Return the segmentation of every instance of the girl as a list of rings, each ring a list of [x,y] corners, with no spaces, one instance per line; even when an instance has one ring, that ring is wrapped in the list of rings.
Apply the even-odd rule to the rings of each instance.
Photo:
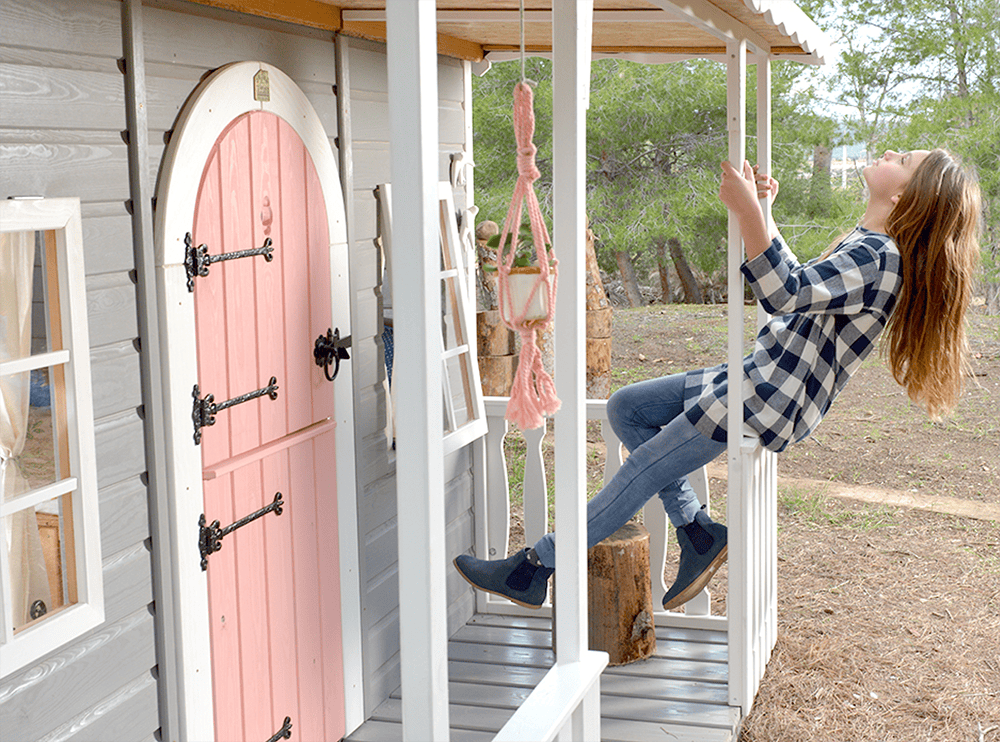
[[[719,196],[738,219],[748,259],[741,268],[760,303],[773,317],[759,332],[753,351],[743,362],[744,419],[766,448],[777,452],[809,436],[885,329],[888,363],[898,383],[937,420],[959,398],[966,367],[964,321],[978,256],[979,190],[975,182],[946,151],[891,152],[863,170],[868,192],[868,203],[859,225],[817,260],[801,266],[764,214],[757,196],[777,195],[778,182],[768,176],[757,176],[747,162],[741,173],[724,161]],[[724,365],[638,383],[614,392],[606,407],[612,426],[630,454],[615,476],[588,504],[588,546],[594,546],[627,522],[656,493],[677,533],[681,556],[676,580],[663,599],[665,609],[675,609],[699,593],[727,558],[727,528],[708,518],[686,477],[726,449],[728,367]],[[454,562],[461,575],[474,586],[535,609],[543,603],[555,562],[554,534],[504,560],[484,561],[462,554]]]

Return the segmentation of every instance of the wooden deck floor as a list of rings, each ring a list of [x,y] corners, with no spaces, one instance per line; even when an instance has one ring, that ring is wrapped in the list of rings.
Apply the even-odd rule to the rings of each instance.
[[[729,742],[735,739],[739,716],[727,704],[727,638],[724,632],[658,628],[656,656],[627,666],[607,669],[601,677],[602,742]],[[553,664],[550,619],[484,615],[476,615],[449,640],[449,693],[452,742],[484,742],[491,740]],[[400,698],[398,688],[346,742],[392,742],[402,739]]]

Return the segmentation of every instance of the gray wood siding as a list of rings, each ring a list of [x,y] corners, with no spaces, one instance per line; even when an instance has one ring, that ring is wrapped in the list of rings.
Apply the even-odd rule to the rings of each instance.
[[[4,28],[0,40],[0,199],[14,194],[81,198],[88,315],[90,334],[106,622],[36,663],[0,680],[0,727],[5,741],[48,739],[139,739],[151,737],[159,727],[155,673],[154,624],[146,487],[140,477],[145,468],[138,354],[135,287],[128,274],[133,268],[131,221],[124,204],[129,197],[127,152],[120,133],[125,127],[123,78],[116,64],[122,53],[119,1],[111,0],[0,0]]]
[[[353,164],[353,192],[349,195],[348,218],[352,220],[351,278],[354,316],[353,334],[359,500],[358,504],[362,594],[365,698],[367,716],[399,686],[398,536],[397,532],[395,462],[384,435],[384,362],[380,320],[382,301],[379,257],[373,242],[376,232],[376,212],[373,188],[390,180],[387,74],[385,46],[377,43],[350,38],[348,60],[351,142],[340,142]],[[471,452],[467,449],[450,455],[445,463],[447,534],[448,559],[469,550],[473,542]],[[465,149],[463,63],[441,57],[439,71],[440,180],[449,179],[450,155]],[[473,614],[473,597],[465,581],[448,578],[449,630],[455,631]],[[456,193],[459,205],[465,202],[463,194]]]
[[[0,724],[5,742],[46,739],[153,739],[158,729],[155,629],[142,417],[131,219],[125,207],[129,196],[127,149],[120,134],[125,127],[123,78],[116,61],[122,56],[121,3],[113,0],[0,0],[0,174],[0,199],[12,195],[75,196],[81,199],[92,367],[106,609],[105,623],[36,663],[0,680]],[[351,265],[359,521],[364,619],[365,696],[369,712],[385,701],[399,684],[396,492],[394,456],[384,436],[385,398],[378,257],[372,242],[375,232],[374,185],[389,180],[387,83],[385,45],[349,40],[353,142],[349,143],[355,184],[346,201],[352,226]],[[291,76],[314,104],[334,148],[338,114],[336,58],[332,34],[170,0],[151,0],[143,10],[151,174],[158,179],[162,152],[184,103],[204,75],[229,62],[252,59],[271,63]],[[468,550],[472,543],[472,455],[467,449],[450,455],[446,463],[448,557]],[[465,147],[463,65],[455,60],[440,59],[440,177],[448,178],[449,156]],[[472,596],[465,584],[449,578],[449,627],[457,630],[473,612]]]

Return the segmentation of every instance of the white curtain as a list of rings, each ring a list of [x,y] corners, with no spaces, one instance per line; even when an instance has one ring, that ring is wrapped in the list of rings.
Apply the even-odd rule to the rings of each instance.
[[[35,242],[35,232],[0,233],[0,362],[27,357],[31,352],[31,316]],[[31,606],[41,600],[46,607],[52,606],[35,509],[30,507],[4,519],[4,527],[9,557],[14,629],[31,620]],[[26,372],[0,377],[0,488],[5,502],[30,488],[20,469],[18,459],[24,448],[27,435],[30,392],[30,372]]]

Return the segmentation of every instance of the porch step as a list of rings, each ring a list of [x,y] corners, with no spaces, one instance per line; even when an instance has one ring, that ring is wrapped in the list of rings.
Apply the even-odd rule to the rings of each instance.
[[[732,742],[739,720],[737,712],[728,706],[727,647],[724,632],[658,627],[656,655],[644,661],[605,670],[601,682],[602,742],[662,742],[665,738],[679,742]],[[555,662],[551,646],[551,621],[545,618],[476,615],[449,640],[449,707],[452,742],[475,742],[492,739]],[[374,711],[370,720],[347,738],[346,742],[393,742],[402,738],[400,693],[398,689]]]

